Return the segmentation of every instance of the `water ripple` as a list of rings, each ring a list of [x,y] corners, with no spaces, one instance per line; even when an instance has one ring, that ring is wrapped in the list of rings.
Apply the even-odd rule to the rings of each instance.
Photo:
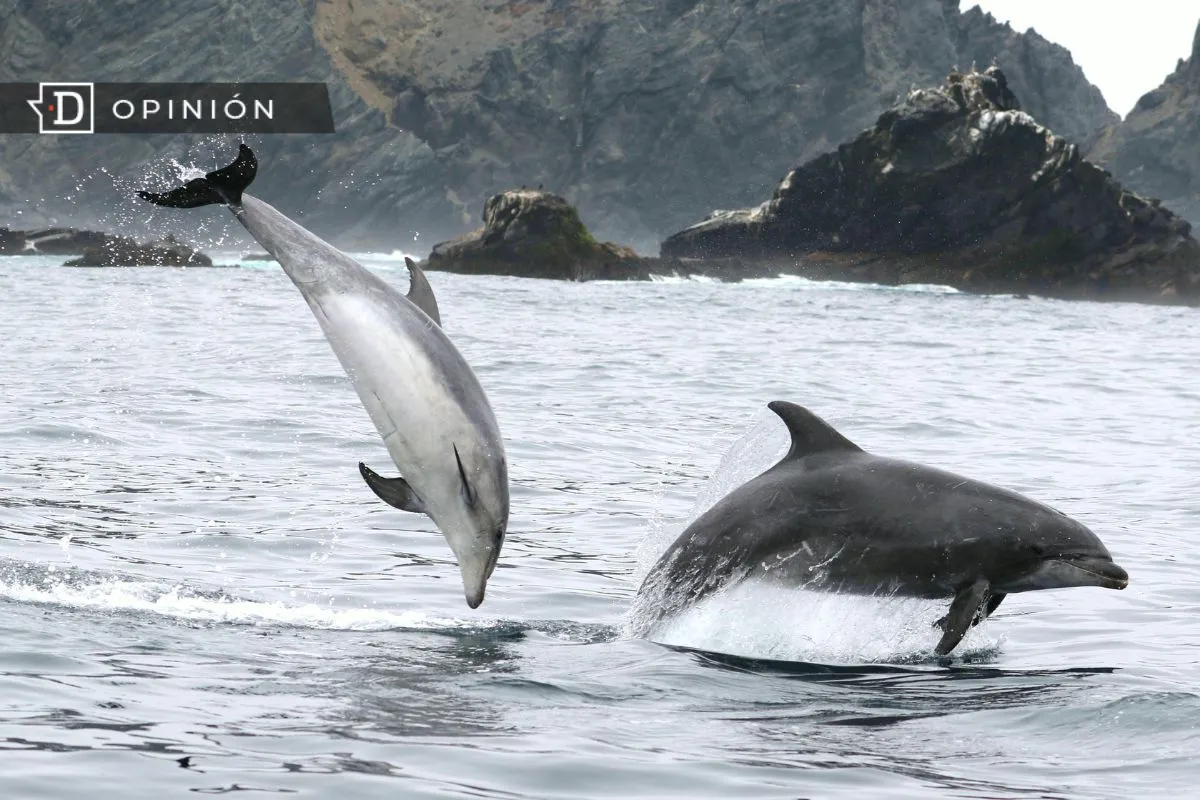
[[[1200,698],[1200,556],[1194,543],[1200,516],[1200,400],[1189,343],[1200,333],[1195,310],[963,295],[931,287],[885,288],[784,279],[728,284],[700,281],[570,284],[433,274],[447,328],[488,389],[508,445],[514,498],[510,535],[483,609],[466,609],[451,553],[428,520],[382,506],[357,477],[357,461],[386,466],[387,454],[302,299],[273,263],[228,270],[71,270],[37,257],[0,260],[0,290],[8,300],[0,326],[0,634],[0,736],[6,797],[153,797],[242,791],[316,796],[639,797],[1119,797],[1192,792]],[[680,622],[666,646],[627,638],[623,624],[641,574],[690,517],[766,465],[787,445],[782,426],[764,407],[775,398],[804,403],[864,447],[994,481],[1058,506],[1096,529],[1133,578],[1128,591],[1074,590],[1014,595],[951,663],[926,658],[934,605],[749,594]],[[407,285],[399,256],[368,259],[385,279]]]

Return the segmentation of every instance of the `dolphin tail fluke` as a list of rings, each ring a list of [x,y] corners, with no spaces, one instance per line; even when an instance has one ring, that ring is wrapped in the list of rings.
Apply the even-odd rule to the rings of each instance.
[[[202,178],[196,178],[173,190],[161,193],[143,191],[137,192],[140,198],[157,205],[175,208],[192,208],[212,204],[240,205],[243,191],[254,181],[257,170],[257,160],[248,145],[240,144],[238,155],[234,162],[224,168],[209,173]]]

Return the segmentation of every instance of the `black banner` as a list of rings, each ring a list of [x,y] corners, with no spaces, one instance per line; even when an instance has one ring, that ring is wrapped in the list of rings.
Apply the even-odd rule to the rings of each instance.
[[[334,125],[327,87],[322,83],[225,83],[221,84],[44,82],[0,84],[0,133],[13,134],[182,134],[263,134],[334,133]]]

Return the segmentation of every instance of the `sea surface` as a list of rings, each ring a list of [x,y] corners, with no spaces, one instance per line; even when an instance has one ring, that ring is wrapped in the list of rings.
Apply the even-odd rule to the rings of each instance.
[[[483,607],[468,610],[450,550],[428,519],[384,506],[359,479],[358,461],[395,475],[384,448],[302,298],[275,264],[230,259],[228,269],[70,269],[51,257],[0,258],[0,797],[156,799],[211,794],[324,798],[1105,798],[1197,796],[1200,747],[1200,309],[970,296],[935,287],[884,288],[782,279],[726,284],[690,280],[577,284],[431,273],[446,328],[487,389],[507,442],[513,491],[510,533]],[[774,460],[787,442],[783,427],[764,407],[776,398],[805,404],[865,449],[940,466],[1032,495],[1092,526],[1132,577],[1125,592],[1086,588],[1014,595],[945,662],[931,656],[943,604],[744,588],[695,609],[646,642],[626,632],[638,580],[692,515]],[[397,255],[363,260],[403,290],[407,271]]]

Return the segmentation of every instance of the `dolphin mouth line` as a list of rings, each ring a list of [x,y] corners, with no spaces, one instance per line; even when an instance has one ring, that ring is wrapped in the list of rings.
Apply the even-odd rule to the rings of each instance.
[[[1096,578],[1098,587],[1119,590],[1127,588],[1129,580],[1126,571],[1114,563],[1084,558],[1076,559],[1064,558],[1055,560],[1059,563]]]

